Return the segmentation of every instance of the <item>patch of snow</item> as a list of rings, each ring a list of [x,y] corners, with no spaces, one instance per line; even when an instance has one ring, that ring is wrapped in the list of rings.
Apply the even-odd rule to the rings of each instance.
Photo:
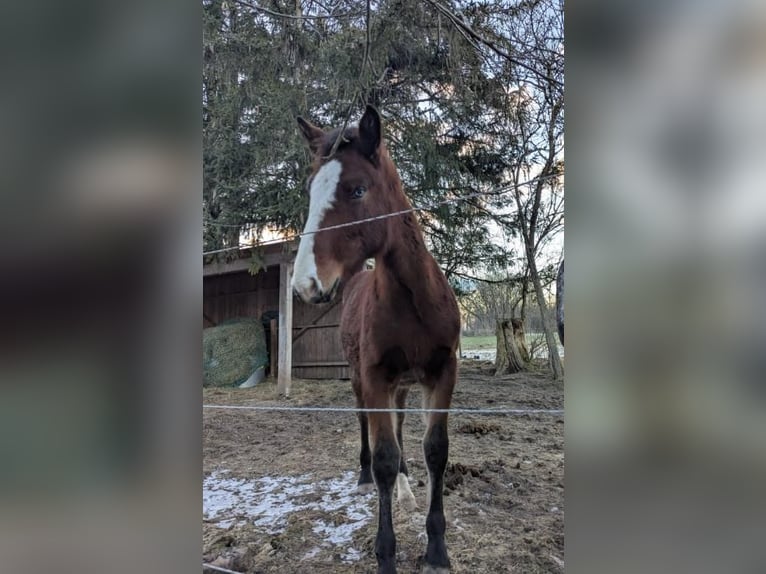
[[[344,545],[350,543],[354,532],[363,526],[368,520],[360,520],[355,522],[343,523],[336,525],[327,523],[320,519],[316,523],[313,529],[314,533],[320,535],[327,541],[335,545]]]
[[[303,560],[309,560],[313,558],[318,555],[321,551],[322,550],[318,547],[314,547],[304,555]]]
[[[342,555],[341,553],[341,559],[345,562],[356,562],[360,560],[362,556],[362,552],[352,547],[346,550]]]
[[[337,478],[320,481],[315,480],[311,474],[295,476],[269,476],[248,480],[227,477],[225,472],[215,471],[203,480],[203,515],[223,528],[250,521],[270,534],[277,534],[285,530],[289,514],[300,511],[316,510],[343,514],[337,524],[329,524],[321,519],[316,521],[313,531],[323,538],[324,542],[338,546],[345,546],[351,543],[354,532],[372,520],[373,514],[370,508],[371,495],[364,496],[356,493],[356,478],[354,472],[347,472]],[[342,556],[345,561],[355,561],[361,558],[361,551],[350,548]],[[314,557],[320,550],[316,548],[307,553],[306,558]]]
[[[464,349],[462,352],[462,358],[473,359],[477,360],[490,361],[494,362],[496,358],[496,349],[476,349],[478,350],[468,349],[469,350]]]
[[[463,349],[461,358],[495,362],[496,358],[496,349]],[[537,348],[534,358],[543,359],[547,359],[548,355],[547,346],[543,345]],[[565,358],[564,347],[559,344],[558,346],[559,357]]]

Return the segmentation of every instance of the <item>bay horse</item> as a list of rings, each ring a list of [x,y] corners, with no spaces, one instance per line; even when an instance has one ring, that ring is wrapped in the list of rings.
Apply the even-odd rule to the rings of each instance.
[[[423,388],[423,406],[435,409],[449,409],[457,375],[456,352],[461,324],[456,300],[446,278],[427,249],[420,226],[412,212],[313,234],[321,229],[411,208],[397,171],[382,140],[381,118],[374,108],[368,105],[357,127],[326,132],[300,117],[296,121],[313,154],[313,172],[308,181],[310,200],[308,217],[296,258],[292,283],[294,291],[304,302],[319,303],[331,300],[342,286],[343,307],[340,330],[358,408],[375,409],[404,408],[410,382],[417,380]],[[363,492],[378,488],[378,526],[375,548],[379,574],[396,573],[396,545],[392,519],[392,492],[396,483],[399,503],[409,511],[417,506],[409,485],[407,465],[402,450],[402,426],[405,413],[358,412],[361,440],[359,490]],[[444,538],[446,524],[443,507],[443,479],[448,457],[448,413],[432,412],[427,415],[423,449],[429,477],[426,553],[423,558],[425,573],[448,573],[450,564]],[[363,270],[366,259],[375,258],[375,269]],[[339,135],[343,138],[331,157],[333,145]]]

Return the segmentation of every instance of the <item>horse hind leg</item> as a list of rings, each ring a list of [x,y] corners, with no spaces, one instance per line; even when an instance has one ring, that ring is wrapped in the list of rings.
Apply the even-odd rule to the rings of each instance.
[[[406,462],[403,450],[403,442],[402,429],[405,416],[405,412],[396,413],[396,434],[397,440],[400,450],[400,458],[399,471],[396,482],[397,490],[397,499],[400,506],[406,510],[411,512],[417,509],[417,504],[410,487]],[[397,388],[395,399],[396,409],[404,409],[406,405],[406,399],[408,394],[409,388],[405,386]]]

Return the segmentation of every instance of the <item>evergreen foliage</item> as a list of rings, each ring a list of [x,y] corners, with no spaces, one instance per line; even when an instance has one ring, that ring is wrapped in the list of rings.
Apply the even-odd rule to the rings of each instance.
[[[204,0],[203,83],[204,191],[204,249],[209,250],[237,245],[242,230],[279,229],[301,231],[308,204],[304,191],[310,158],[294,121],[300,114],[325,127],[335,127],[358,118],[366,103],[375,104],[384,118],[388,146],[414,206],[495,188],[562,168],[563,132],[563,4],[557,0],[528,1],[388,0]],[[546,205],[524,205],[528,212],[518,213],[512,196],[508,193],[453,203],[419,214],[429,246],[459,294],[476,270],[521,269],[504,238],[518,236],[519,217],[531,218],[533,209],[544,212]],[[548,234],[538,234],[539,249],[559,229],[564,213],[554,210],[540,223],[549,225]]]

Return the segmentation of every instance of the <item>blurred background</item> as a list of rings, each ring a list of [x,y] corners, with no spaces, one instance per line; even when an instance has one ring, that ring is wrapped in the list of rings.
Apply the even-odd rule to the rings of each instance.
[[[5,572],[86,572],[189,571],[200,567],[200,386],[187,384],[200,378],[198,311],[201,298],[200,261],[201,146],[200,141],[200,7],[191,3],[153,0],[133,2],[3,2],[0,8],[2,86],[0,90],[0,447],[0,554]]]
[[[766,185],[766,8],[761,2],[572,2],[567,5],[567,153],[568,157],[567,262],[568,361],[566,386],[567,462],[567,572],[760,572],[766,570],[766,553],[761,545],[766,499],[762,488],[766,477],[766,388],[764,375],[766,340]]]

